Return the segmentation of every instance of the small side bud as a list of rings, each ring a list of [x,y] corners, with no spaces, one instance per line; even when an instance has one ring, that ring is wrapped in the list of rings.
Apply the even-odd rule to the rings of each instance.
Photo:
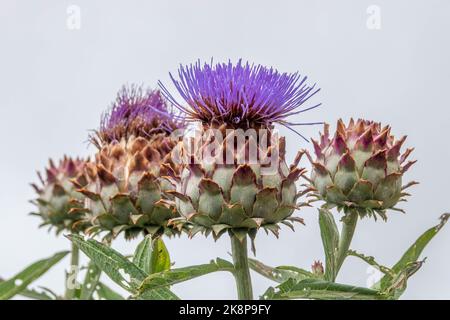
[[[311,267],[312,274],[320,276],[324,274],[324,268],[322,262],[319,261],[319,260],[315,260]]]

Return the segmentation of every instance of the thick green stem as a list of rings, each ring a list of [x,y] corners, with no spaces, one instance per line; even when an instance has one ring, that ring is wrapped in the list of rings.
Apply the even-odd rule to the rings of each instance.
[[[66,282],[66,286],[65,299],[69,300],[74,298],[75,294],[76,286],[76,275],[78,271],[79,261],[79,249],[77,245],[73,242],[72,241],[71,256],[70,269],[67,275]]]
[[[335,273],[333,281],[335,280],[341,267],[342,267],[343,263],[348,255],[348,251],[354,234],[357,223],[358,218],[358,214],[356,211],[352,211],[347,214],[348,215],[344,218],[341,232],[340,237],[338,252],[336,260],[336,264]]]
[[[247,248],[247,239],[245,238],[241,242],[235,235],[231,235],[232,250],[232,254],[234,266],[234,275],[236,283],[238,295],[238,300],[252,300],[253,298],[252,286],[249,267],[248,261]]]

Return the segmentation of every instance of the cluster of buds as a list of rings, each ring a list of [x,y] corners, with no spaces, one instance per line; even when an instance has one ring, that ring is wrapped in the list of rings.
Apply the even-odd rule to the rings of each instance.
[[[79,192],[86,197],[85,206],[86,210],[85,219],[91,226],[85,231],[89,234],[107,231],[107,237],[114,237],[123,231],[127,240],[142,232],[155,235],[179,233],[176,229],[167,227],[169,220],[179,216],[169,195],[164,192],[175,188],[166,177],[173,176],[179,169],[171,160],[171,151],[177,142],[171,136],[172,131],[183,127],[184,123],[177,119],[159,91],[145,90],[139,87],[132,86],[122,88],[109,112],[103,115],[100,128],[91,139],[98,151],[93,162],[87,164],[85,170],[85,183],[73,181]]]
[[[55,226],[58,230],[81,231],[92,235],[106,230],[108,237],[114,237],[123,231],[127,240],[142,232],[156,236],[178,234],[185,229],[192,236],[198,233],[211,234],[216,239],[226,232],[242,240],[248,236],[252,239],[261,228],[278,236],[280,223],[293,228],[293,222],[304,222],[301,218],[292,216],[295,210],[310,204],[299,201],[304,194],[325,201],[327,207],[336,207],[347,212],[354,210],[360,215],[378,215],[386,219],[386,209],[398,210],[395,205],[408,195],[404,190],[416,182],[402,186],[403,175],[415,161],[406,161],[412,150],[400,151],[406,137],[397,140],[392,136],[390,127],[366,120],[350,121],[347,126],[339,119],[335,135],[331,136],[327,123],[318,141],[313,140],[315,159],[308,152],[300,151],[290,167],[285,161],[286,142],[274,129],[274,123],[289,127],[299,124],[288,122],[286,118],[314,108],[321,104],[305,108],[299,108],[319,91],[297,73],[289,74],[239,61],[236,65],[229,63],[180,66],[178,81],[171,75],[174,85],[186,104],[179,103],[161,82],[161,90],[144,90],[138,86],[125,87],[118,93],[116,101],[102,117],[100,127],[89,139],[98,149],[93,161],[64,158],[57,167],[51,161],[46,180],[41,178],[43,187],[34,186],[39,197],[34,201],[45,224]],[[184,135],[180,142],[179,132],[195,121],[199,124],[199,138]],[[306,170],[297,166],[305,152],[313,167],[310,178],[305,177]],[[299,191],[299,180],[303,176],[310,185]],[[317,262],[312,269],[319,271],[320,267]]]

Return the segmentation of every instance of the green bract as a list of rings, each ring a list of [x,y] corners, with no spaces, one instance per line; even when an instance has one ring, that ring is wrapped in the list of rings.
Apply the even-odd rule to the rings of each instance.
[[[143,137],[122,139],[120,143],[105,144],[97,154],[95,162],[87,164],[86,173],[88,183],[83,185],[74,181],[78,186],[81,193],[86,196],[86,218],[92,226],[86,230],[89,234],[108,230],[108,236],[115,236],[123,231],[127,239],[135,236],[140,232],[155,234],[161,234],[165,232],[170,235],[178,231],[171,228],[166,228],[169,219],[179,217],[168,195],[162,192],[174,188],[163,176],[174,175],[170,171],[174,170],[170,163],[170,151],[174,143],[171,139],[163,134],[159,134],[149,139]]]
[[[301,153],[296,159],[292,166],[288,167],[284,158],[285,151],[284,138],[281,138],[268,147],[265,153],[260,150],[263,155],[261,162],[251,163],[244,159],[249,153],[249,138],[239,151],[227,150],[226,146],[231,144],[235,131],[231,130],[217,149],[219,150],[212,159],[201,160],[200,157],[209,145],[203,141],[194,154],[190,154],[185,148],[181,153],[188,154],[187,159],[197,159],[192,163],[185,164],[180,176],[176,178],[177,188],[176,192],[171,192],[176,198],[177,209],[184,218],[172,220],[174,224],[187,221],[192,227],[191,235],[201,232],[208,234],[212,231],[215,238],[219,237],[228,230],[240,237],[244,237],[248,233],[252,238],[260,227],[277,235],[280,222],[291,227],[291,222],[296,221],[303,222],[300,218],[290,217],[295,209],[303,204],[296,204],[300,195],[295,184],[298,179],[306,170],[297,168]],[[273,172],[265,171],[264,159],[271,158],[277,160]],[[226,152],[231,154],[231,164],[219,161]],[[182,149],[184,144],[179,144]]]

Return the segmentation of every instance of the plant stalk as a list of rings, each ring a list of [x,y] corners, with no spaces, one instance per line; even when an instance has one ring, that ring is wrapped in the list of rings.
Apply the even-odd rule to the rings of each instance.
[[[234,266],[234,275],[236,283],[238,296],[238,300],[253,300],[252,286],[249,267],[248,261],[247,246],[247,241],[246,236],[241,242],[235,235],[231,235],[232,253],[233,260]]]
[[[73,242],[72,243],[71,250],[71,254],[70,269],[67,275],[66,280],[66,284],[65,299],[69,300],[73,299],[75,295],[76,285],[76,276],[78,271],[79,261],[79,249],[77,245]]]
[[[335,281],[339,271],[343,264],[343,263],[348,255],[348,251],[356,228],[358,217],[358,213],[355,211],[350,211],[347,215],[343,221],[343,223],[339,242],[338,255],[337,253],[335,274],[332,281]]]

